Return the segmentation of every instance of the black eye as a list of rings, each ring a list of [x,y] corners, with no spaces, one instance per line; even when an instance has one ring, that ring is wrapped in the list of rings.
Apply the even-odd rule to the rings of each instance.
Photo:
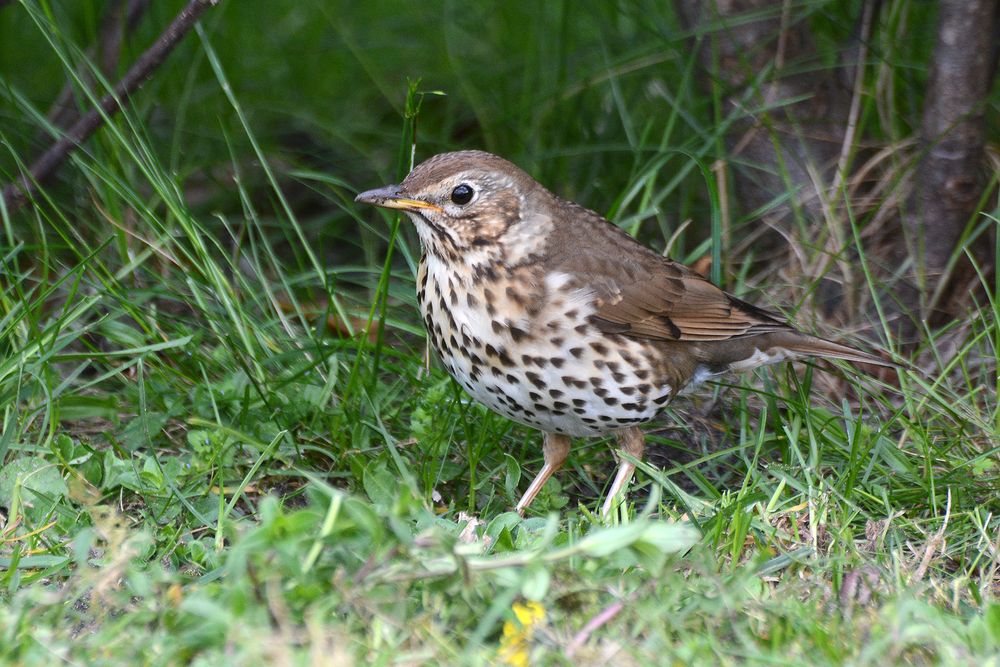
[[[473,198],[474,192],[473,188],[466,184],[460,184],[453,189],[451,195],[451,201],[458,205],[465,205]]]

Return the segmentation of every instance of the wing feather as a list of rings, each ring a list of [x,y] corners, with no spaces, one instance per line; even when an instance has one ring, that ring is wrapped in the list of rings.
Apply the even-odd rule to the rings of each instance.
[[[636,266],[615,275],[604,274],[595,286],[600,301],[591,321],[602,331],[652,339],[669,340],[717,341],[759,334],[789,328],[781,317],[741,301],[680,264],[660,257],[654,262],[647,260],[639,271]]]

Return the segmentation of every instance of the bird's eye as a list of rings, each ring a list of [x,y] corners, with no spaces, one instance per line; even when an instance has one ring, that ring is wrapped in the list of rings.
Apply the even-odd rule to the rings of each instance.
[[[470,202],[474,195],[474,191],[472,187],[464,183],[457,186],[452,190],[451,197],[452,202],[458,205],[464,205]]]

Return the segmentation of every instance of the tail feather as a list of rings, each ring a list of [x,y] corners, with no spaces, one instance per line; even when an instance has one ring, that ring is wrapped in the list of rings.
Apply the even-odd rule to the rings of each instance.
[[[857,363],[870,364],[887,367],[901,367],[903,364],[885,359],[881,357],[855,349],[846,345],[803,334],[799,334],[789,340],[781,341],[780,346],[794,354],[821,358],[825,357],[844,360]]]

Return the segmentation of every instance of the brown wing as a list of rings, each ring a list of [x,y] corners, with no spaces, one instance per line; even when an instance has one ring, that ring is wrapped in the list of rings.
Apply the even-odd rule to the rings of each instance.
[[[599,305],[591,320],[601,331],[660,340],[717,341],[788,329],[788,325],[778,316],[735,298],[680,264],[661,258],[656,263],[648,261],[614,276],[605,276],[595,287],[599,296]]]
[[[590,319],[602,331],[658,340],[717,341],[791,329],[781,317],[735,298],[684,266],[663,257],[640,244],[625,232],[593,212],[555,197],[558,208],[549,219],[563,220],[550,234],[547,261],[548,269],[569,273],[578,287],[593,290],[598,300],[597,309]]]

